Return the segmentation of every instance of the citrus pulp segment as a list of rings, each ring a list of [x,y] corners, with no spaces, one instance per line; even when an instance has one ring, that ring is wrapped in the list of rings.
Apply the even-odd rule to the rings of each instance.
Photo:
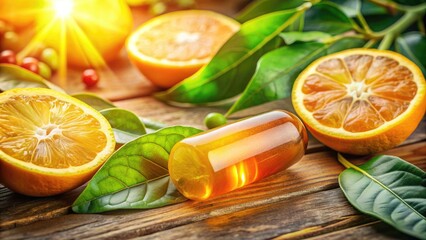
[[[314,136],[326,145],[338,151],[353,154],[367,154],[382,151],[393,147],[404,141],[415,129],[425,114],[426,101],[425,94],[426,89],[424,76],[418,67],[412,62],[403,56],[395,52],[369,49],[351,49],[320,58],[307,67],[299,76],[294,83],[292,94],[293,106]]]
[[[67,95],[47,89],[28,88],[24,89],[13,89],[0,94],[0,180],[7,187],[22,194],[34,196],[45,196],[58,194],[72,189],[79,186],[88,180],[115,149],[115,141],[111,127],[106,119],[98,112],[84,103]]]

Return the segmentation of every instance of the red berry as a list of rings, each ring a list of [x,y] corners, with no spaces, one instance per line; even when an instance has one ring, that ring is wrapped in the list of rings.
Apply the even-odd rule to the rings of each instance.
[[[92,69],[86,69],[82,74],[82,80],[83,82],[86,86],[88,88],[94,87],[99,81],[99,77],[96,71]]]
[[[16,56],[14,52],[10,50],[5,50],[0,53],[0,63],[4,63],[15,64],[17,63],[16,58]]]
[[[36,59],[32,57],[26,57],[22,60],[21,67],[22,67],[28,70],[37,74],[39,73],[39,68],[38,63],[40,62]]]

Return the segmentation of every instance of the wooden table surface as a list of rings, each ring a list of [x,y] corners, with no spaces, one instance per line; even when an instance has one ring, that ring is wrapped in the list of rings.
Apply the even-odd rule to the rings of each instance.
[[[212,238],[229,239],[303,239],[307,238],[324,239],[411,239],[383,222],[359,212],[348,203],[338,185],[337,177],[345,168],[337,162],[336,153],[310,138],[308,151],[301,161],[287,170],[228,194],[203,202],[188,201],[178,204],[151,210],[128,210],[116,211],[100,214],[74,214],[70,206],[83,189],[84,186],[62,195],[43,198],[26,197],[15,193],[0,185],[0,239],[97,239],[101,238],[116,239],[141,238],[158,239],[208,239]],[[133,111],[143,117],[163,122],[170,125],[186,125],[203,128],[203,119],[208,112],[224,110],[209,108],[196,108],[184,109],[166,105],[150,97],[150,93],[159,90],[152,86],[131,66],[123,51],[119,59],[110,64],[113,75],[104,79],[99,89],[93,91],[110,99],[118,106]],[[403,145],[382,153],[398,156],[426,170],[426,123],[425,118],[414,134]],[[232,16],[241,7],[242,1],[223,1],[198,1],[200,8],[212,9]],[[242,112],[238,116],[248,115],[279,108],[291,110],[291,106],[286,100],[271,103]],[[146,8],[133,9],[136,25],[147,19]],[[69,80],[68,91],[73,92],[84,89],[77,81]],[[362,158],[349,158],[359,165],[369,157]]]

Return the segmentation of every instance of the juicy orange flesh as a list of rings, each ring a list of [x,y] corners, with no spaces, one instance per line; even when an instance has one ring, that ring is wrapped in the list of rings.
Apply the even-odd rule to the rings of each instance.
[[[100,124],[93,116],[89,115],[77,106],[50,96],[41,95],[37,96],[24,96],[20,95],[11,97],[6,101],[0,104],[0,146],[0,150],[10,156],[22,161],[49,168],[68,168],[72,166],[80,166],[93,160],[99,152],[103,150],[107,141],[105,135],[101,130]]]
[[[387,57],[356,54],[343,58],[338,58],[330,59],[320,64],[316,67],[316,72],[309,75],[306,79],[302,88],[304,95],[303,103],[307,110],[313,113],[314,118],[323,125],[334,128],[342,128],[347,131],[352,132],[363,132],[378,128],[386,122],[395,118],[404,112],[408,107],[411,100],[415,97],[417,90],[417,85],[413,79],[413,73],[406,67],[401,65],[396,61]]]
[[[181,15],[183,16],[173,18],[167,21],[160,22],[147,31],[140,34],[137,43],[137,49],[143,54],[158,59],[165,59],[171,61],[185,61],[195,59],[201,60],[209,58],[215,54],[223,44],[235,31],[229,26],[212,17],[200,15]]]

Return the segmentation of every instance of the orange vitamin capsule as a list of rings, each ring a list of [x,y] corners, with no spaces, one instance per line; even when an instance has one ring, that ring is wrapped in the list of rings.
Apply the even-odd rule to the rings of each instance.
[[[217,196],[239,188],[287,168],[302,158],[306,149],[308,139],[306,129],[300,120],[292,113],[277,110],[216,128],[185,139],[177,143],[172,149],[169,160],[169,169],[170,177],[177,188],[185,197],[194,200],[203,200]]]

